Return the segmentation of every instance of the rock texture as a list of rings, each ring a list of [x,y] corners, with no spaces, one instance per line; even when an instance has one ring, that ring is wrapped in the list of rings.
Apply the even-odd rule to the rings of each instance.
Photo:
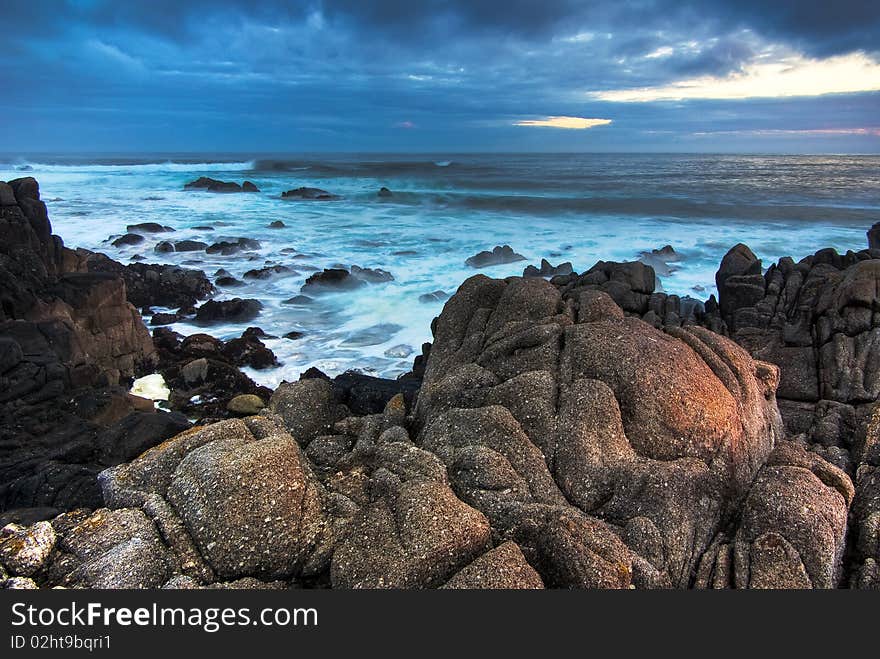
[[[208,399],[201,412],[240,416],[191,428],[149,410],[88,375],[72,378],[71,352],[56,353],[56,341],[29,344],[15,328],[35,309],[96,309],[64,286],[65,273],[88,266],[57,242],[35,238],[4,258],[4,321],[0,335],[0,370],[8,383],[3,433],[30,433],[13,450],[17,475],[0,489],[4,503],[32,507],[8,512],[0,538],[0,574],[4,587],[179,588],[793,588],[880,587],[880,414],[875,352],[879,251],[843,254],[825,250],[796,264],[785,259],[765,271],[747,246],[738,245],[725,257],[718,274],[719,299],[704,303],[658,292],[655,268],[645,263],[600,262],[586,272],[497,280],[479,274],[464,282],[432,325],[434,342],[424,346],[410,375],[393,382],[349,372],[334,379],[314,370],[272,392],[247,385],[236,365],[269,360],[258,327],[227,343],[202,334],[183,338],[163,328],[155,331],[156,352],[144,351],[166,377],[175,406]],[[25,183],[0,189],[21,226],[36,206],[19,201]],[[38,390],[21,370],[29,362],[48,374]],[[101,281],[119,281],[114,301],[131,314],[119,276],[101,272]],[[44,423],[66,425],[59,449]],[[52,401],[40,414],[57,413],[50,423],[30,410],[42,400]],[[59,406],[57,390],[75,402],[75,413]],[[130,362],[116,352],[114,365],[121,378]],[[651,256],[672,261],[675,252],[664,249]],[[88,360],[111,358],[90,350]]]
[[[98,506],[101,501],[95,478],[98,471],[110,464],[102,458],[101,438],[115,423],[146,405],[152,414],[152,403],[128,396],[120,385],[142,369],[150,368],[155,360],[154,345],[135,308],[127,300],[126,282],[118,273],[89,271],[88,255],[67,249],[53,232],[35,179],[25,178],[0,184],[0,232],[5,237],[0,246],[0,509],[46,506],[67,508],[79,505]],[[149,446],[168,437],[168,426],[139,435]],[[113,459],[129,460],[146,447],[143,443],[132,453],[120,448]]]

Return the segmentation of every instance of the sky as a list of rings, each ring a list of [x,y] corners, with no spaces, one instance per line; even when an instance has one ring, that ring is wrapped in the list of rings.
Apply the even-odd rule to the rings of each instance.
[[[304,0],[300,2],[216,0],[0,0],[3,29],[0,53],[0,151],[8,153],[115,152],[216,152],[265,153],[306,152],[570,151],[880,153],[880,3],[875,0],[610,0],[451,0]]]

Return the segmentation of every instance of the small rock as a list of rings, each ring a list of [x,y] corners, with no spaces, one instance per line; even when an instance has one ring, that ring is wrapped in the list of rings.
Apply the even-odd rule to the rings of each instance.
[[[385,357],[398,358],[405,358],[413,353],[413,349],[411,346],[404,344],[400,344],[387,349],[384,353]]]
[[[125,229],[131,233],[155,233],[172,232],[176,230],[169,226],[164,226],[158,223],[152,222],[145,222],[143,223],[128,225]]]
[[[144,241],[144,237],[141,235],[132,233],[128,233],[112,241],[112,245],[116,247],[129,246],[139,244]]]
[[[276,229],[286,228],[286,226],[284,222],[279,220],[278,220],[271,222],[268,226],[269,228]]]
[[[45,563],[55,546],[57,539],[54,529],[48,521],[41,521],[29,527],[23,527],[13,524],[7,525],[3,530],[3,539],[0,543],[0,560],[10,572],[17,575],[30,576],[39,570]]]
[[[282,193],[281,197],[284,199],[320,200],[331,200],[339,197],[319,188],[305,187],[300,187]]]
[[[449,294],[442,290],[437,290],[430,293],[423,294],[419,296],[419,303],[430,303],[437,302],[445,300],[449,298]]]
[[[232,413],[243,416],[252,416],[258,414],[266,405],[264,401],[258,396],[251,394],[242,394],[231,399],[227,405],[227,410]]]
[[[307,305],[313,303],[314,299],[308,296],[304,295],[296,295],[284,301],[284,304],[295,305]]]
[[[465,262],[466,265],[473,268],[480,268],[526,260],[524,256],[515,252],[508,244],[503,246],[497,246],[491,251],[483,251],[469,258]]]

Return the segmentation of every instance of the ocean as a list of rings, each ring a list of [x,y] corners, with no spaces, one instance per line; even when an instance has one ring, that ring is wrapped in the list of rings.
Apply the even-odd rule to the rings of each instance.
[[[100,251],[126,264],[138,254],[148,261],[202,269],[212,278],[221,267],[239,279],[245,271],[271,263],[287,265],[298,271],[220,291],[217,298],[248,297],[263,301],[262,315],[247,324],[201,327],[181,322],[170,327],[184,335],[202,331],[228,340],[252,325],[279,337],[291,331],[303,332],[302,338],[266,340],[283,365],[276,369],[246,372],[258,382],[273,387],[313,366],[333,375],[352,369],[389,378],[408,371],[444,302],[419,302],[419,295],[439,290],[452,294],[464,279],[479,272],[496,278],[521,274],[526,264],[571,262],[579,273],[601,260],[634,260],[643,252],[671,245],[681,258],[659,274],[663,291],[705,299],[714,292],[714,274],[726,250],[744,241],[768,265],[784,255],[799,259],[824,247],[858,250],[866,247],[865,231],[880,218],[880,156],[677,155],[651,154],[433,154],[381,155],[375,154],[272,156],[150,154],[139,156],[60,156],[0,157],[0,181],[30,175],[38,179],[54,230],[68,246]],[[317,297],[311,306],[285,305],[314,270],[339,265],[378,268],[392,272],[394,281]],[[192,239],[209,243],[242,236],[260,240],[261,250],[227,257],[203,252],[155,253],[158,241]],[[464,262],[476,252],[507,243],[528,260],[475,271]],[[258,185],[260,193],[225,194],[183,190],[184,184],[201,176]],[[126,232],[126,225],[149,221],[175,227],[174,234],[145,234],[146,242],[116,249],[109,241]],[[319,187],[339,197],[330,201],[281,200],[281,192],[302,186]],[[393,191],[389,198],[376,195],[382,185]],[[268,228],[277,219],[287,228]],[[212,232],[193,229],[208,224]]]

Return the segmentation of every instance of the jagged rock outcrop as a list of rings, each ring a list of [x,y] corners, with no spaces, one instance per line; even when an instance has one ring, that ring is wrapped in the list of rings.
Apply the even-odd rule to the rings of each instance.
[[[134,400],[118,385],[155,361],[153,343],[135,308],[126,299],[125,281],[112,272],[89,272],[83,255],[66,248],[60,238],[53,235],[37,182],[32,177],[0,184],[0,232],[5,237],[0,247],[0,508],[95,506],[100,504],[95,475],[110,463],[102,461],[100,436],[124,417],[151,402]],[[141,435],[142,440],[155,442],[167,438],[168,426]],[[136,455],[122,449],[115,454],[124,461]]]

